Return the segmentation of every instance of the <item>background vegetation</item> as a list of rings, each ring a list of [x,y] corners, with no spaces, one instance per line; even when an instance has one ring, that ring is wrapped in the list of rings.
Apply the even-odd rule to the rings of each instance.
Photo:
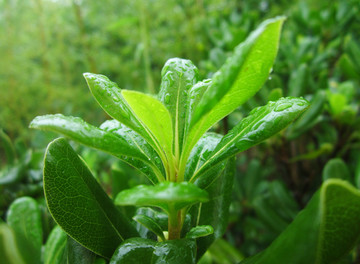
[[[42,199],[41,173],[43,149],[53,135],[31,131],[26,127],[35,116],[50,113],[61,113],[80,117],[98,126],[106,117],[88,91],[81,73],[88,72],[104,74],[124,88],[154,93],[159,89],[161,68],[169,57],[180,57],[190,59],[199,67],[202,78],[210,77],[223,63],[231,50],[247,36],[264,19],[284,14],[288,17],[284,27],[278,58],[266,86],[249,102],[215,127],[219,131],[226,131],[233,127],[250,109],[282,96],[303,96],[312,103],[310,109],[295,123],[276,137],[241,155],[238,159],[238,168],[231,209],[231,219],[225,239],[243,255],[251,255],[266,247],[293,219],[323,181],[329,178],[344,178],[360,188],[360,121],[359,117],[360,79],[360,4],[359,0],[337,1],[286,1],[265,0],[261,1],[171,0],[166,1],[122,0],[91,1],[79,0],[0,0],[0,95],[0,126],[2,133],[0,192],[0,212],[3,220],[8,206],[18,196],[29,195]],[[80,152],[109,193],[117,193],[120,187],[114,184],[113,177],[121,178],[125,186],[133,186],[143,181],[133,170],[103,154],[83,148]],[[211,255],[214,260],[223,256],[214,248]],[[358,255],[355,249],[352,259],[356,259]],[[53,223],[49,220],[48,231]]]

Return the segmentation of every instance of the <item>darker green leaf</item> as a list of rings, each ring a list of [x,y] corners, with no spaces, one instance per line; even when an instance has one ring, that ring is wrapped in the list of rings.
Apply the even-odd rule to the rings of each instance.
[[[302,264],[306,263],[323,264],[329,264],[336,263],[344,257],[353,247],[358,240],[360,233],[360,192],[347,182],[337,179],[328,179],[314,196],[304,210],[300,212],[296,218],[280,236],[265,250],[259,254],[243,261],[242,264],[271,264],[275,263],[282,264]]]
[[[138,235],[135,229],[129,221],[116,208],[111,200],[96,181],[87,167],[66,141],[61,138],[55,140],[49,144],[45,157],[44,178],[44,184],[45,194],[50,212],[57,223],[62,227],[64,231],[81,244],[92,251],[102,256],[110,258],[117,245],[121,243],[124,239]]]

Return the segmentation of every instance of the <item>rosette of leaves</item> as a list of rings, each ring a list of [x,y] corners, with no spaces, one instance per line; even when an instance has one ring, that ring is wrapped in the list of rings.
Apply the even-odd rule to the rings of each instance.
[[[46,153],[44,171],[44,189],[49,210],[57,223],[69,236],[82,246],[114,263],[195,263],[215,239],[222,236],[226,228],[235,166],[233,160],[235,155],[265,140],[290,124],[308,107],[308,102],[301,98],[290,97],[277,100],[255,109],[225,135],[207,132],[210,128],[252,97],[264,84],[272,68],[278,48],[280,33],[284,18],[278,17],[264,22],[242,43],[238,46],[212,79],[200,80],[197,68],[191,61],[177,58],[169,59],[161,72],[162,80],[158,96],[123,89],[103,75],[89,73],[83,74],[92,94],[107,114],[113,118],[96,128],[77,117],[64,116],[60,114],[40,116],[33,120],[30,127],[58,132],[75,141],[111,154],[138,169],[149,179],[151,185],[142,185],[120,192],[113,201],[103,190],[94,178],[86,165],[63,137],[50,143]],[[145,207],[134,215],[136,227],[118,207],[129,205]]]

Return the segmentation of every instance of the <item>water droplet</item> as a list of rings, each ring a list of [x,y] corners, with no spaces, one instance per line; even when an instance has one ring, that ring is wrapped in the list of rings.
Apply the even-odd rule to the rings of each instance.
[[[165,96],[164,100],[166,104],[169,104],[170,100],[170,95],[168,92]]]
[[[293,105],[293,104],[289,102],[285,102],[285,103],[279,105],[275,107],[274,111],[276,112],[280,112],[289,108]]]
[[[305,102],[298,102],[297,105],[300,106],[304,106],[305,104]]]

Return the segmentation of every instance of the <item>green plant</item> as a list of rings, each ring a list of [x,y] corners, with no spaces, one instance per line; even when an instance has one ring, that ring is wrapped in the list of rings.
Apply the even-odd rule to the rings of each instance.
[[[190,61],[176,58],[168,60],[162,71],[162,84],[157,98],[136,91],[122,90],[105,76],[96,74],[84,74],[92,94],[101,106],[113,119],[105,122],[98,128],[74,117],[67,117],[59,114],[36,117],[29,127],[58,132],[78,142],[114,155],[140,170],[148,179],[151,185],[142,185],[120,192],[114,199],[116,206],[95,179],[84,162],[63,138],[57,139],[50,143],[46,151],[44,171],[44,191],[49,210],[57,224],[72,238],[67,241],[71,254],[80,256],[94,253],[114,263],[196,263],[216,238],[220,238],[226,230],[234,173],[234,155],[263,141],[286,127],[308,107],[308,102],[301,98],[289,97],[270,102],[266,105],[255,109],[224,136],[207,131],[215,124],[253,96],[267,80],[276,56],[281,28],[284,18],[280,17],[266,21],[241,44],[237,48],[211,80],[199,81],[197,68]],[[350,250],[359,233],[357,229],[359,193],[350,186],[338,180],[328,180],[309,205],[267,250],[243,263],[274,263],[272,259],[277,259],[277,263],[289,263],[293,257],[298,261],[293,263],[328,263],[329,256],[336,260]],[[327,248],[324,238],[334,239],[330,246],[344,240],[348,242],[335,252]],[[129,214],[123,210],[123,206],[137,206],[136,214],[130,215],[137,223],[136,227],[128,218]],[[349,223],[334,234],[329,224],[340,220]],[[348,205],[354,217],[343,216],[337,211],[343,204]],[[299,248],[290,248],[297,238],[305,247],[311,249],[311,255]],[[58,242],[55,238],[50,241],[55,249]],[[357,232],[342,232],[353,228]],[[3,230],[8,230],[7,225],[2,225]],[[328,213],[327,208],[336,213]],[[9,230],[3,234],[12,234]],[[330,199],[338,194],[337,199]]]

